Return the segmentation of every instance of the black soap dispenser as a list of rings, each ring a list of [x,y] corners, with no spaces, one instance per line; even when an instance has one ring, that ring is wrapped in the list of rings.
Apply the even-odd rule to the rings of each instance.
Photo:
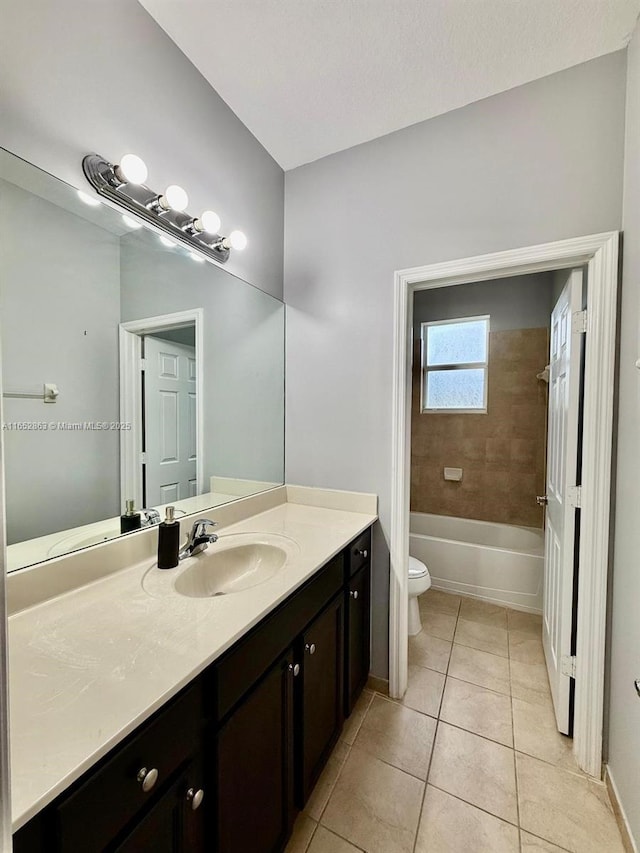
[[[159,569],[170,569],[176,567],[179,562],[180,526],[178,521],[174,517],[175,510],[173,506],[167,506],[165,520],[159,525],[158,532],[158,557],[157,564]]]
[[[134,510],[134,501],[130,499],[126,501],[126,508],[125,512],[120,519],[120,531],[122,534],[130,532],[141,528],[141,515]]]

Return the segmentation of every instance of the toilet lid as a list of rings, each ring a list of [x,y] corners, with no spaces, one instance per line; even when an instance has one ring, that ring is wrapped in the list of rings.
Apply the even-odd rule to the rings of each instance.
[[[425,576],[428,572],[426,565],[424,563],[413,557],[409,557],[409,578],[416,578]]]

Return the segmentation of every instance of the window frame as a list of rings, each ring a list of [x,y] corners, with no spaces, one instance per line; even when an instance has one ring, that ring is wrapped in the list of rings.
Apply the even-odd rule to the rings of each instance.
[[[487,414],[488,408],[488,377],[489,353],[490,315],[476,315],[451,319],[421,322],[421,385],[420,410],[421,414]],[[484,362],[475,362],[455,364],[441,364],[429,366],[426,362],[428,349],[427,344],[428,331],[429,327],[465,323],[477,322],[486,320],[486,358]],[[483,393],[483,408],[434,408],[426,406],[428,374],[435,371],[450,370],[460,370],[463,369],[482,369],[484,374]]]

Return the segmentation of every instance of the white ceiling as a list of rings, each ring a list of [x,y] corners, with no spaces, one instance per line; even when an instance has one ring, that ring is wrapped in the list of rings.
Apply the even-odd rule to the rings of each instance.
[[[640,8],[640,0],[139,0],[282,167],[289,169],[626,46]]]

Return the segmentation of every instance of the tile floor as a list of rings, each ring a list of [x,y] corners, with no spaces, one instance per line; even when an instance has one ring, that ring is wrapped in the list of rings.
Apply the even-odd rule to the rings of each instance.
[[[409,687],[401,703],[366,689],[353,712],[307,806],[298,819],[286,853],[514,853],[558,853],[623,853],[624,849],[604,786],[586,777],[574,764],[570,740],[557,733],[544,662],[539,617],[433,590],[419,599],[424,630],[409,642]]]

